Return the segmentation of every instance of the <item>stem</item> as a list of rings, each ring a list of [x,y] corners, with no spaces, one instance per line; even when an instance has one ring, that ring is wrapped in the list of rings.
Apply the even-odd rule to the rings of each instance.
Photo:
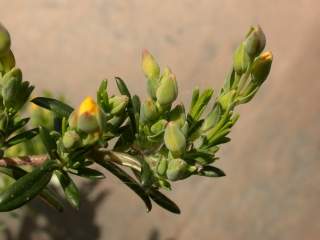
[[[98,152],[100,156],[101,157],[107,161],[110,161],[123,166],[129,167],[138,171],[141,171],[141,164],[133,157],[127,154],[108,150],[107,151],[99,150],[95,154],[91,154],[94,156],[88,156],[88,158],[93,158],[93,161],[97,153]],[[42,154],[44,155],[32,155],[28,156],[12,157],[4,157],[0,159],[0,165],[1,167],[10,166],[18,166],[22,165],[37,166],[41,165],[50,158],[49,157],[48,155]]]
[[[49,159],[48,156],[49,155],[31,155],[29,156],[11,157],[4,157],[0,159],[0,166],[9,166],[26,165],[37,166],[42,165],[45,161]]]

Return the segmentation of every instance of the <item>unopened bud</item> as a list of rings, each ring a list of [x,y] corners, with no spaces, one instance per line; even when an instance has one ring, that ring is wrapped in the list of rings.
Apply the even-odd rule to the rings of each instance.
[[[168,122],[166,122],[168,121],[164,119],[160,119],[160,120],[156,122],[156,123],[152,125],[150,129],[152,133],[157,134],[163,131],[164,131],[165,128]]]
[[[150,98],[149,98],[143,103],[142,104],[140,110],[140,120],[142,123],[146,123],[155,121],[158,117],[159,115],[155,102]]]
[[[178,93],[178,88],[175,75],[168,69],[170,68],[166,68],[164,71],[163,75],[161,78],[159,86],[156,93],[157,102],[161,105],[168,105],[172,103],[172,102],[176,100]]]
[[[236,93],[236,90],[232,90],[228,92],[218,98],[218,102],[220,103],[222,109],[225,110],[228,108],[232,106]]]
[[[239,47],[236,50],[234,54],[233,61],[234,70],[240,75],[245,72],[248,68],[251,62],[251,60],[245,48],[244,43],[241,43]]]
[[[86,133],[93,133],[99,131],[99,121],[98,123],[99,117],[99,110],[98,106],[94,100],[90,97],[86,97],[80,105],[78,110],[77,113],[77,128],[82,131]],[[71,122],[73,121],[69,121],[69,123]]]
[[[10,49],[11,41],[10,36],[6,28],[0,23],[0,56],[7,54]]]
[[[159,159],[157,166],[157,171],[160,176],[162,176],[166,174],[166,173],[168,162],[166,158],[163,157]]]
[[[248,33],[244,42],[244,44],[246,51],[251,58],[253,58],[259,55],[263,50],[266,44],[266,39],[265,35],[262,30],[260,26],[254,26],[256,27],[251,27],[250,31]]]
[[[164,139],[165,146],[167,147],[174,157],[179,157],[185,152],[186,146],[186,139],[184,134],[175,122],[169,122],[165,130]]]
[[[147,79],[147,83],[149,95],[154,99],[156,98],[156,91],[158,87],[159,81],[160,72],[160,68],[158,64],[154,58],[147,50],[143,50],[142,57],[142,68],[145,75]]]
[[[117,115],[123,112],[125,109],[128,103],[129,99],[126,95],[122,95],[120,96],[114,96],[110,98],[109,99],[109,103],[111,110],[110,114],[111,113],[113,115]]]
[[[253,64],[252,67],[251,73],[253,82],[260,84],[261,84],[265,81],[269,74],[271,67],[273,59],[273,56],[271,52],[264,52],[257,58],[256,59]]]
[[[169,161],[166,173],[168,179],[172,181],[175,181],[184,179],[190,176],[196,169],[196,167],[192,166],[191,166],[184,161],[183,159],[179,158],[175,158],[173,159],[169,159]]]
[[[65,132],[65,133],[62,140],[63,146],[68,149],[70,149],[80,145],[81,141],[80,137],[77,133],[76,131],[72,130]]]
[[[221,117],[222,113],[222,109],[220,104],[218,102],[214,107],[213,109],[208,115],[205,119],[202,125],[201,131],[202,129],[203,133],[212,128],[217,124]]]
[[[7,73],[8,72],[13,68],[15,67],[15,58],[11,50],[10,49],[7,53],[0,57],[0,59],[2,67],[1,72]]]
[[[172,121],[176,123],[181,128],[185,124],[186,118],[185,110],[183,105],[182,104],[178,104],[180,105],[177,105],[170,111],[169,116],[169,121]]]

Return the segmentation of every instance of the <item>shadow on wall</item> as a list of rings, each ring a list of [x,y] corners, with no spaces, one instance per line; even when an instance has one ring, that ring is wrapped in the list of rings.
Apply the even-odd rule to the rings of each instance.
[[[63,213],[56,212],[54,209],[50,208],[39,201],[33,201],[30,206],[18,221],[21,223],[18,231],[13,233],[11,230],[6,229],[4,233],[4,239],[9,240],[38,240],[42,239],[51,240],[77,240],[100,239],[101,235],[100,231],[100,227],[96,222],[96,215],[101,205],[110,194],[109,190],[100,191],[93,199],[90,195],[100,182],[91,182],[89,183],[85,183],[81,185],[81,197],[82,195],[81,203],[84,207],[77,212],[70,207],[66,207]]]

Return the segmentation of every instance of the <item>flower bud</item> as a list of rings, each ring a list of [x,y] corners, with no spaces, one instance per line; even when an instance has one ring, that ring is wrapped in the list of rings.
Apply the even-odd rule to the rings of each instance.
[[[212,110],[205,119],[202,125],[201,130],[204,132],[212,128],[217,124],[221,117],[222,113],[222,109],[220,104],[218,103],[217,103]]]
[[[165,128],[168,122],[166,122],[168,121],[164,119],[160,119],[160,120],[156,122],[156,123],[152,125],[150,129],[152,133],[157,134],[164,131]]]
[[[173,122],[177,123],[180,128],[185,124],[186,118],[185,110],[183,105],[181,104],[180,104],[176,106],[171,110],[169,114],[169,121],[173,121]]]
[[[150,98],[149,98],[143,103],[142,104],[140,110],[140,121],[143,123],[147,123],[155,121],[158,117],[159,115],[155,102]]]
[[[63,145],[66,149],[70,149],[79,146],[81,142],[81,138],[80,137],[75,130],[71,130],[66,132],[65,133],[62,140]]]
[[[247,52],[243,43],[241,43],[239,47],[236,50],[234,54],[233,61],[234,70],[240,75],[245,72],[249,66],[251,62],[251,60]]]
[[[163,157],[159,159],[157,166],[157,173],[161,176],[165,175],[166,173],[168,162],[166,158]]]
[[[1,91],[3,99],[4,106],[9,109],[11,109],[15,111],[18,111],[25,103],[29,97],[34,88],[34,87],[29,85],[29,82],[25,81],[23,83],[22,78],[22,74],[21,70],[17,68],[14,68],[5,74],[2,80],[2,87]]]
[[[111,113],[113,115],[117,115],[123,112],[125,109],[128,103],[129,99],[126,95],[122,95],[120,96],[114,96],[110,98],[109,99],[109,103],[111,110],[110,114]]]
[[[154,58],[147,50],[143,50],[142,57],[142,68],[145,75],[147,79],[148,92],[150,96],[154,99],[156,98],[156,91],[158,87],[160,72],[160,68],[158,64],[155,60]]]
[[[177,97],[178,93],[178,89],[175,75],[167,68],[166,68],[161,78],[159,86],[156,92],[156,94],[157,102],[161,105],[168,105],[172,103]]]
[[[188,165],[183,159],[179,158],[175,158],[173,159],[169,159],[169,161],[166,173],[168,179],[172,181],[175,181],[184,179],[190,176],[196,169],[196,168],[197,167]]]
[[[255,60],[252,66],[251,74],[252,78],[252,81],[258,84],[259,85],[263,83],[266,79],[270,71],[273,59],[273,56],[271,52],[264,52]]]
[[[11,50],[9,50],[6,54],[0,57],[1,65],[2,69],[0,71],[4,73],[6,73],[10,71],[11,69],[15,67],[15,58]]]
[[[230,107],[231,107],[234,101],[234,98],[236,94],[236,90],[232,90],[222,95],[218,98],[218,102],[220,103],[222,110],[224,110],[224,111]]]
[[[93,133],[99,131],[99,110],[98,106],[94,100],[90,97],[86,97],[80,105],[77,111],[77,129],[78,129],[86,133]],[[69,120],[69,124],[72,123],[73,125],[73,116],[70,116]]]
[[[7,54],[10,49],[11,41],[10,36],[6,28],[0,23],[0,56]]]
[[[182,155],[185,151],[186,147],[186,139],[184,134],[175,122],[169,122],[165,130],[164,138],[164,142],[166,146],[174,157],[178,157]]]
[[[266,39],[265,35],[262,30],[260,26],[254,26],[256,27],[251,27],[250,31],[248,33],[244,42],[244,44],[246,51],[251,58],[254,58],[260,54],[263,50],[266,44]]]

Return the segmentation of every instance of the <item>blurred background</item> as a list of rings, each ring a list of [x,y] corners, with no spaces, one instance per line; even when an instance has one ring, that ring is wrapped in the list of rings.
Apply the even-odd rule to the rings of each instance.
[[[2,239],[78,239],[145,239],[149,240],[212,239],[319,239],[320,233],[320,127],[319,80],[320,58],[320,3],[315,0],[277,0],[261,1],[251,0],[233,1],[191,0],[177,1],[125,0],[121,1],[103,0],[48,0],[10,1],[0,0],[0,20],[10,31],[18,66],[22,68],[25,79],[36,85],[38,94],[47,89],[66,96],[70,103],[76,105],[87,95],[94,95],[101,80],[107,77],[110,81],[111,91],[116,92],[113,76],[121,76],[135,93],[146,97],[145,81],[140,66],[142,48],[149,49],[162,66],[169,65],[177,76],[180,89],[180,100],[186,103],[190,100],[192,89],[196,86],[203,87],[214,86],[217,90],[222,86],[224,77],[231,65],[233,51],[252,24],[260,24],[267,35],[267,48],[274,53],[274,62],[270,77],[252,103],[238,108],[242,116],[231,134],[232,142],[225,145],[218,155],[222,158],[217,165],[226,171],[227,177],[217,179],[193,178],[174,185],[174,190],[170,195],[182,209],[182,215],[173,215],[155,206],[151,213],[146,213],[143,205],[135,195],[110,174],[107,180],[97,184],[83,183],[82,207],[79,212],[69,209],[61,214],[45,207],[37,201],[32,203],[33,209],[15,219],[1,212],[0,222],[7,225],[0,234]]]

